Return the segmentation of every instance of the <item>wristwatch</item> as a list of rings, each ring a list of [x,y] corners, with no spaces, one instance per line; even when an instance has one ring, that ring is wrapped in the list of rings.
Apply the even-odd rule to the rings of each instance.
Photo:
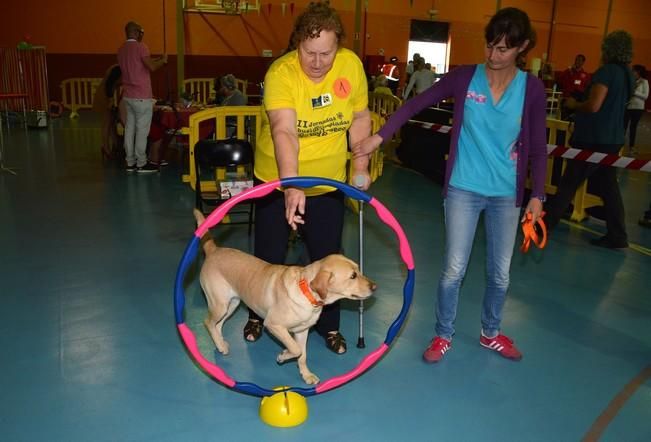
[[[535,196],[531,197],[534,198],[539,199],[542,203],[546,202],[546,196],[544,195],[540,196]]]

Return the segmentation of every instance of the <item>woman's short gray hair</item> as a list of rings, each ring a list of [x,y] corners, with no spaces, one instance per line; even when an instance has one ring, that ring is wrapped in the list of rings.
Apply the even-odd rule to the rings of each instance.
[[[633,42],[631,34],[622,30],[617,30],[608,34],[604,39],[601,46],[603,63],[628,64],[633,60]]]
[[[226,74],[220,78],[220,82],[222,86],[230,90],[232,90],[236,89],[236,78],[231,74]]]

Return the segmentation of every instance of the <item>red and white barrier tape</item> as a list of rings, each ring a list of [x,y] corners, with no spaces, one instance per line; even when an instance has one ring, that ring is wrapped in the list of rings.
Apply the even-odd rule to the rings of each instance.
[[[616,155],[583,150],[548,144],[547,149],[548,155],[594,163],[596,164],[634,170],[639,170],[647,172],[651,172],[651,161]]]
[[[425,129],[429,129],[435,132],[446,133],[450,132],[452,128],[451,126],[443,125],[435,123],[425,122],[417,120],[409,120],[408,123],[414,125],[418,126]]]
[[[549,156],[553,156],[589,162],[602,165],[628,169],[631,170],[638,170],[646,172],[651,172],[651,161],[616,155],[596,152],[571,148],[563,146],[547,144],[547,152]],[[419,127],[441,133],[449,133],[453,127],[450,126],[413,120],[409,120],[410,124],[419,126]]]

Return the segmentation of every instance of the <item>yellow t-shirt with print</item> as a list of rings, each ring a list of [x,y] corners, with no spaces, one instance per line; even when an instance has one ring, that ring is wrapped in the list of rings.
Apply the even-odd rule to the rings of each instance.
[[[278,171],[268,117],[266,111],[282,109],[295,109],[297,117],[297,129],[299,141],[298,175],[324,177],[343,182],[346,178],[347,144],[347,130],[351,125],[354,113],[364,111],[368,106],[367,81],[361,62],[355,53],[345,48],[340,48],[337,52],[332,68],[320,83],[315,83],[306,76],[300,65],[297,51],[291,51],[275,61],[268,70],[264,82],[264,112],[261,133],[256,145],[254,169],[256,177],[265,182],[278,179]],[[331,187],[320,186],[304,190],[307,196],[316,195],[333,190]]]

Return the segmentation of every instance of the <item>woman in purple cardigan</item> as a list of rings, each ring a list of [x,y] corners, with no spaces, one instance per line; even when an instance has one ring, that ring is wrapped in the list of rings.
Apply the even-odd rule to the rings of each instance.
[[[542,82],[518,69],[516,63],[521,62],[535,43],[535,36],[526,13],[516,8],[504,8],[497,12],[485,28],[485,64],[457,67],[429,89],[403,105],[376,134],[353,146],[353,157],[370,154],[414,115],[446,98],[453,97],[455,104],[450,147],[443,190],[446,232],[446,250],[442,274],[439,281],[436,314],[436,335],[423,354],[425,361],[431,363],[438,362],[451,347],[460,287],[466,271],[480,214],[483,210],[487,242],[487,284],[484,295],[481,322],[480,344],[511,360],[520,360],[522,355],[511,339],[500,332],[502,312],[509,283],[509,271],[524,195],[525,182],[530,163],[533,191],[524,211],[532,214],[534,221],[541,216],[546,168],[546,149],[545,94]]]

